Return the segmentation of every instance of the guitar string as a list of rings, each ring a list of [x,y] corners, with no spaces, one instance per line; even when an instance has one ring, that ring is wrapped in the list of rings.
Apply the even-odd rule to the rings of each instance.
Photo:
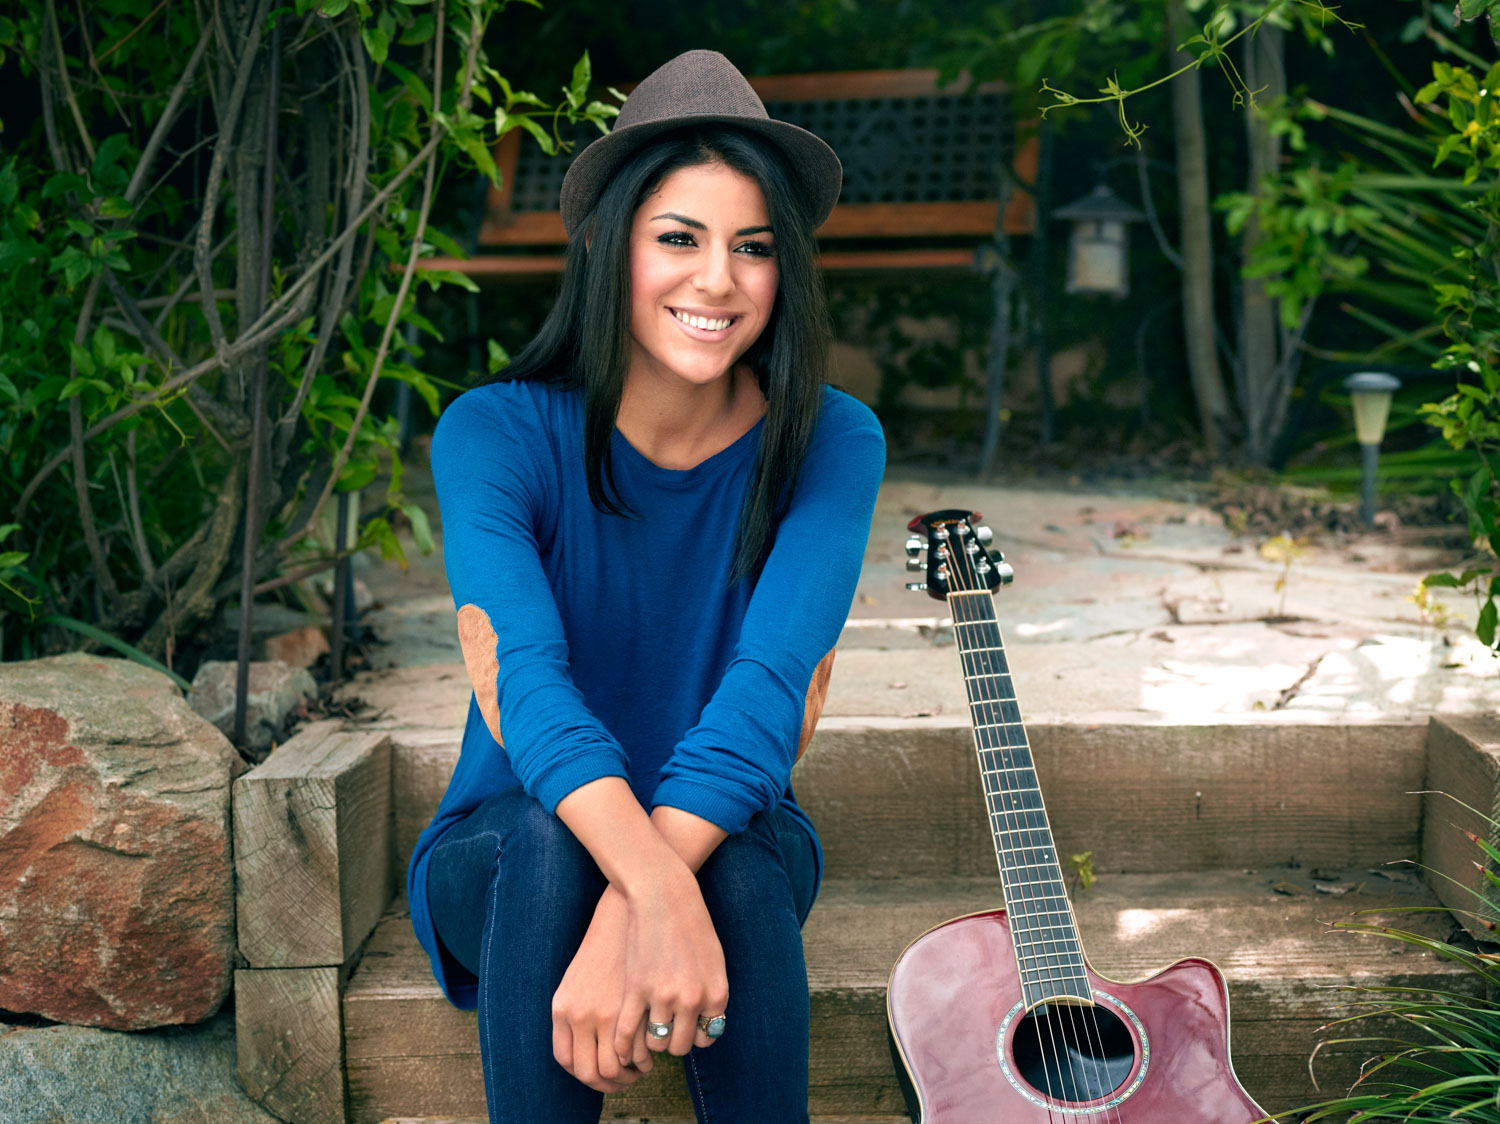
[[[1057,868],[1059,885],[1064,891],[1063,901],[1068,905],[1068,916],[1073,928],[1073,942],[1077,949],[1077,962],[1084,983],[1085,997],[1089,1002],[1085,1012],[1076,1012],[1073,1005],[1066,1005],[1065,1012],[1071,1030],[1077,1035],[1080,1022],[1093,1055],[1095,1080],[1100,1099],[1109,1095],[1115,1087],[1106,1080],[1108,1071],[1104,1067],[1103,1035],[1099,1026],[1097,1006],[1094,1002],[1070,901],[1066,898],[1065,889],[1061,883],[1061,868],[1038,783],[1032,786],[1037,794],[1036,799],[1043,826],[1039,829],[1028,823],[1027,830],[1034,851],[1037,830],[1041,830],[1044,844],[1051,843],[1050,851]],[[1035,763],[1024,728],[1020,723],[1019,705],[1012,690],[1009,700],[998,699],[1000,682],[997,676],[1003,674],[1009,679],[1008,666],[996,668],[1003,659],[1003,647],[998,622],[993,613],[993,598],[988,603],[991,610],[991,621],[983,621],[983,612],[975,623],[993,630],[995,644],[984,646],[1001,655],[986,655],[987,675],[995,685],[997,700],[1002,703],[1000,730],[1007,749],[1024,749],[1030,774],[1035,777]],[[1002,706],[1005,701],[1010,701],[1015,709],[1019,745],[1012,746],[1010,739],[1011,726],[1006,722]],[[963,552],[967,564],[972,566],[977,554],[969,555],[966,548]],[[1114,1106],[1105,1110],[1112,1117],[1119,1118],[1120,1108]],[[972,533],[965,524],[960,537]],[[1018,805],[1024,808],[1024,800],[1017,799]],[[978,588],[986,590],[985,584],[979,584]]]
[[[981,735],[980,726],[988,730],[1005,729],[1004,725],[996,727],[983,718],[985,707],[993,707],[998,700],[984,698],[984,683],[992,677],[976,678],[967,663],[975,658],[975,653],[964,653],[964,645],[960,643],[960,651],[965,663],[966,683],[970,688],[971,705],[977,706],[980,715],[973,717],[981,770],[987,766],[986,753],[992,753],[998,747],[985,745],[985,737]],[[1030,939],[1037,916],[1028,913],[1023,904],[1030,898],[1034,909],[1037,896],[1026,888],[1033,880],[1018,879],[1013,896],[1007,887],[1007,904],[1013,906],[1008,915],[1015,942],[1017,933]],[[1044,1020],[1058,1082],[1062,1081],[1062,1063],[1064,1058],[1076,1087],[1080,1079],[1072,1055],[1065,1047],[1060,1049],[1049,1006],[1045,1015],[1032,1015],[1032,1026],[1036,1028],[1038,1017]],[[950,551],[951,574],[955,577],[965,576],[971,578],[970,587],[977,590],[985,588],[972,582],[974,575],[961,575],[964,567],[972,564],[963,542],[968,525],[962,524],[959,534],[950,538],[957,548]],[[1006,825],[1014,822],[1015,828],[1007,827],[1007,835],[1020,837],[1019,823],[1001,795],[1001,808],[991,806],[987,785],[986,790],[986,804],[992,833],[997,814]],[[1064,1100],[1053,1088],[1052,1071],[1045,1062],[1046,1052],[1041,1031],[1037,1029],[1037,1045],[1044,1059],[1042,1068],[1048,1099]],[[1027,982],[1028,971],[1032,974],[1044,974],[1036,964],[1030,969],[1024,968],[1017,956],[1024,1002],[1030,1000],[1033,989]],[[950,602],[957,623],[971,607],[963,597],[956,602]],[[1052,1106],[1049,1102],[1047,1109],[1049,1122],[1052,1118]],[[1003,885],[1006,868],[1003,860],[1001,866]],[[1042,942],[1034,942],[1032,946],[1040,950]],[[1023,1005],[1034,1010],[1029,1001]],[[1003,713],[992,716],[1003,719]],[[964,620],[963,624],[979,623]],[[1056,956],[1055,950],[1047,955]]]
[[[1073,942],[1086,997],[1090,1002],[1082,1013],[1071,1003],[1060,1007],[1048,1004],[1049,1011],[1066,1020],[1075,1041],[1086,1042],[1090,1052],[1096,1088],[1102,1090],[1097,1097],[1081,1096],[1079,1100],[1101,1099],[1114,1089],[1106,1081],[1107,1070],[1103,1068],[1103,1037],[1098,1025],[1097,1009],[1093,1002],[1076,927],[1069,902],[1068,916],[1073,922]],[[1026,766],[1035,777],[1034,759],[1020,721],[1019,708],[1013,691],[1008,699],[999,697],[1000,682],[997,676],[1009,674],[1007,668],[997,666],[1004,656],[984,656],[987,665],[985,674],[994,684],[996,694],[989,704],[1001,706],[999,729],[1013,764],[1020,760],[1014,750],[1023,750],[1026,756]],[[1042,826],[1027,823],[1024,829],[1029,841],[1025,849],[1028,863],[1033,863],[1038,849],[1044,856],[1050,851],[1053,864],[1057,866],[1058,889],[1063,889],[1055,842],[1051,837],[1039,786],[1032,785],[1037,793],[1038,809],[1026,809],[1024,800],[1017,795],[1016,802],[1019,810],[1041,814]],[[982,646],[995,652],[1003,652],[997,620],[985,620],[981,609],[978,619],[967,623],[982,629],[987,627],[993,631],[995,643]],[[1007,721],[1003,708],[1005,701],[1016,707],[1016,727],[1020,740],[1018,744],[1010,741],[1011,723]],[[1073,956],[1074,952],[1059,948],[1061,942],[1054,939],[1047,942],[1054,946],[1054,955],[1061,961]],[[1106,1108],[1106,1112],[1116,1117],[1120,1110]],[[1067,902],[1065,892],[1061,900]],[[1056,926],[1048,926],[1055,933]],[[1041,835],[1040,844],[1037,835],[1038,831]]]
[[[1085,1085],[1079,1081],[1080,1067],[1088,1065],[1083,1060],[1074,1065],[1074,1051],[1064,1049],[1075,1084],[1080,1091],[1079,1101],[1087,1101],[1108,1095],[1104,1073],[1101,1068],[1103,1054],[1102,1035],[1098,1033],[1097,1018],[1092,1002],[1088,1005],[1086,1017],[1077,1012],[1072,1004],[1056,1006],[1043,997],[1042,1003],[1047,1009],[1047,1021],[1050,1033],[1054,1015],[1066,1019],[1075,1041],[1087,1042],[1092,1058],[1095,1087],[1104,1091],[1097,1096],[1089,1096]],[[1034,762],[1022,727],[1019,743],[1011,743],[1010,736],[1011,724],[1004,713],[1003,704],[1007,702],[1016,703],[1013,692],[1010,698],[999,697],[999,676],[1007,673],[1005,668],[997,668],[998,658],[994,656],[982,656],[986,666],[981,673],[992,683],[995,692],[992,698],[983,698],[983,679],[976,683],[980,697],[980,705],[998,709],[999,713],[993,715],[999,722],[986,728],[1001,730],[1002,745],[988,748],[1011,751],[1006,759],[1012,763],[1007,772],[1028,767],[1034,777]],[[1026,844],[1014,849],[1023,855],[1027,867],[1043,866],[1048,854],[1052,855],[1051,864],[1057,866],[1057,882],[1059,889],[1063,889],[1060,865],[1056,863],[1056,842],[1050,838],[1044,807],[1027,808],[1019,794],[1006,793],[1002,788],[999,794],[1003,800],[1015,799],[1015,813],[1041,814],[1044,822],[1041,826],[1029,823],[1007,830],[1007,834],[1020,835],[1024,833],[1027,838]],[[1067,977],[1065,961],[1076,954],[1062,946],[1063,942],[1056,938],[1057,925],[1049,925],[1045,928],[1051,935],[1040,942],[1054,946],[1046,955],[1063,963],[1064,975],[1059,977],[1052,974],[1052,965],[1046,965],[1049,982],[1054,984]],[[1000,651],[998,622],[985,620],[982,610],[977,618],[961,623],[982,629],[987,625],[994,633],[995,644],[983,644],[980,648],[992,651]],[[1082,964],[1081,947],[1078,943],[1075,922],[1073,941],[1086,997],[1092,1000],[1086,972]],[[1023,934],[1029,934],[1041,928],[1040,920],[1023,917],[1023,925],[1017,926]],[[1020,759],[1014,750],[1025,750],[1027,762],[1024,766],[1018,764]],[[1041,803],[1039,788],[1032,786],[1038,793],[1038,802]],[[1052,1036],[1053,1047],[1056,1052],[1056,1037]],[[1036,861],[1039,854],[1044,862]],[[1116,1108],[1110,1115],[1118,1115]],[[1012,815],[1008,809],[1003,815]],[[1038,841],[1037,832],[1043,833]],[[1065,894],[1060,900],[1067,901]]]
[[[1042,1072],[1049,1100],[1065,1100],[1060,1091],[1053,1088],[1053,1071],[1062,1082],[1064,1059],[1076,1087],[1079,1083],[1079,1075],[1071,1053],[1059,1045],[1050,1004],[1046,1012],[1032,1015],[1031,1024],[1036,1031],[1038,1047],[1043,1057]],[[1007,887],[1010,923],[1014,941],[1024,938],[1032,942],[1030,947],[1041,950],[1044,942],[1033,938],[1039,912],[1029,914],[1026,906],[1029,899],[1034,910],[1037,898],[1025,888],[1033,882],[1029,879],[1018,879],[1013,892]],[[966,683],[970,686],[972,704],[979,712],[973,716],[976,726],[1004,730],[1004,726],[991,726],[991,719],[1003,719],[1003,713],[987,715],[984,708],[993,708],[999,700],[984,698],[984,685],[989,676],[978,677],[968,663],[978,658],[974,653],[964,653],[962,642],[959,649],[965,660]],[[1021,825],[1008,805],[1003,791],[997,793],[1001,807],[994,807],[986,790],[986,803],[992,833],[995,828],[995,817],[1000,818],[1007,835],[1019,838]],[[1030,1009],[1032,996],[1041,987],[1028,983],[1027,974],[1045,974],[1045,965],[1035,964],[1030,968],[1023,967],[1018,957],[1024,1005]],[[976,727],[976,738],[980,751],[980,767],[988,772],[986,757],[1004,746],[985,745],[985,738]],[[964,597],[952,604],[956,624],[967,625],[983,622],[962,620],[971,606]],[[1053,1065],[1050,1069],[1045,1060],[1049,1043]],[[1043,1042],[1039,1021],[1045,1026],[1047,1042]],[[1047,1107],[1048,1119],[1053,1120],[1051,1103]],[[1007,869],[1002,861],[1002,883]],[[1044,955],[1057,956],[1055,948]]]
[[[1113,1091],[1104,1059],[1103,1036],[1077,933],[1076,921],[1062,881],[1060,862],[1039,786],[1035,785],[1037,808],[1029,809],[1018,793],[1015,798],[1018,812],[1039,814],[1042,822],[1040,827],[1028,822],[1025,827],[1028,845],[1027,865],[1034,865],[1034,856],[1038,849],[1037,833],[1041,832],[1040,853],[1045,856],[1049,850],[1057,870],[1058,888],[1063,891],[1062,901],[1068,906],[1067,916],[1073,928],[1072,942],[1075,946],[1078,971],[1083,983],[1083,998],[1088,1001],[1085,1012],[1076,1011],[1073,1004],[1064,1005],[1063,1011],[1075,1036],[1079,1034],[1080,1026],[1092,1057],[1095,1086],[1101,1099]],[[998,710],[999,725],[988,728],[998,731],[1012,765],[1018,762],[1017,749],[1024,750],[1027,767],[1035,777],[1035,761],[1020,720],[1019,705],[1012,690],[1010,699],[999,698],[1000,675],[1008,676],[1008,667],[999,666],[1002,657],[995,654],[1003,651],[998,620],[986,621],[982,612],[968,624],[992,628],[996,644],[983,646],[987,651],[979,660],[984,666],[983,675],[992,685],[994,697],[980,703]],[[1011,727],[1004,712],[1003,703],[1009,701],[1015,709],[1020,743],[1011,743]],[[958,554],[962,557],[964,566],[972,568],[979,554],[969,555],[966,542],[961,542]],[[1046,942],[1053,945],[1055,958],[1065,962],[1073,953],[1056,951],[1062,943],[1054,938]],[[959,539],[966,540],[974,533],[967,524],[962,524]],[[975,589],[987,593],[987,585],[974,573]],[[1119,1108],[1115,1107],[1105,1111],[1118,1119]],[[1056,934],[1056,925],[1048,925],[1049,933]],[[1049,1011],[1058,1011],[1056,1007],[1048,1003]],[[1072,1052],[1068,1051],[1072,1073]],[[1034,819],[1035,815],[1027,815],[1027,820]],[[1047,916],[1056,916],[1055,912],[1048,912]],[[1049,1013],[1049,1028],[1052,1021]]]

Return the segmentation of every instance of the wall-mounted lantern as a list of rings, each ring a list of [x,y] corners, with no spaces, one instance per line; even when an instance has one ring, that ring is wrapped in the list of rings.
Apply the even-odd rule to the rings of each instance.
[[[1351,393],[1357,438],[1362,454],[1362,470],[1360,519],[1367,526],[1374,525],[1375,493],[1379,449],[1387,423],[1393,392],[1400,387],[1400,380],[1388,373],[1367,371],[1350,375],[1344,381],[1344,386]]]
[[[1072,221],[1066,292],[1089,293],[1125,297],[1129,291],[1129,224],[1145,220],[1144,213],[1124,202],[1102,183],[1091,194],[1052,212],[1052,217]]]

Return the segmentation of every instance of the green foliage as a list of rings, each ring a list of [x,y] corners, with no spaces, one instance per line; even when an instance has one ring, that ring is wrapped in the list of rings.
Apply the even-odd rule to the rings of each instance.
[[[1376,1120],[1433,1121],[1454,1119],[1484,1124],[1500,1124],[1500,1003],[1493,998],[1500,987],[1500,958],[1471,944],[1440,940],[1389,926],[1356,920],[1332,923],[1335,931],[1373,935],[1397,941],[1468,970],[1470,986],[1429,993],[1400,986],[1353,986],[1343,989],[1365,997],[1352,1004],[1356,1012],[1329,1025],[1356,1032],[1356,1037],[1326,1039],[1319,1047],[1344,1045],[1379,1046],[1383,1053],[1369,1062],[1349,1094],[1294,1110],[1298,1119],[1308,1122],[1337,1118],[1353,1123]],[[1490,841],[1469,832],[1476,851],[1474,865],[1482,872],[1484,891],[1463,887],[1474,908],[1454,910],[1492,931],[1500,852]],[[1373,1019],[1387,1024],[1394,1018],[1403,1030],[1401,1038],[1370,1030]],[[1500,823],[1470,808],[1487,823],[1493,839]]]
[[[159,661],[209,642],[219,607],[237,595],[252,414],[251,386],[262,369],[266,383],[256,583],[336,557],[322,511],[330,492],[363,489],[385,475],[383,495],[366,498],[356,549],[372,548],[405,566],[395,520],[407,523],[420,550],[433,549],[427,515],[402,492],[397,419],[387,415],[394,386],[404,383],[435,416],[445,382],[424,365],[424,344],[442,337],[417,300],[421,287],[475,286],[457,271],[417,269],[418,259],[464,251],[431,221],[434,188],[443,171],[500,177],[490,152],[502,132],[519,126],[555,153],[562,126],[588,120],[605,130],[615,108],[590,98],[590,61],[580,58],[555,104],[511,85],[484,53],[483,31],[509,0],[294,0],[266,3],[263,26],[210,5],[214,18],[247,21],[215,33],[199,21],[200,5],[158,5],[152,0],[93,0],[84,7],[57,5],[61,50],[47,27],[47,6],[31,6],[0,20],[0,66],[38,97],[52,98],[47,124],[7,133],[0,177],[0,509],[12,514],[0,530],[0,658],[34,657],[87,639]],[[268,115],[276,116],[274,176],[266,180]],[[259,229],[269,181],[271,230]],[[276,83],[269,82],[273,40],[281,63]],[[230,90],[245,91],[233,118]]]

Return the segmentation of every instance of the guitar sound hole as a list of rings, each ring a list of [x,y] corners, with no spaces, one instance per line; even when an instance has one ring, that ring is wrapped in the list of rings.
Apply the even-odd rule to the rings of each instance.
[[[1036,1091],[1061,1102],[1085,1102],[1104,1097],[1122,1086],[1131,1073],[1135,1059],[1135,1044],[1123,1020],[1102,1005],[1090,1007],[1043,1004],[1021,1018],[1011,1042],[1014,1070]]]

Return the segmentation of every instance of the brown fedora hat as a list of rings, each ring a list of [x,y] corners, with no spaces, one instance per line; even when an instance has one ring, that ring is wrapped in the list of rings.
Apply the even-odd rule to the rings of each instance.
[[[842,167],[832,148],[814,134],[791,124],[770,118],[761,100],[744,77],[722,53],[702,49],[685,52],[662,65],[633,90],[621,108],[612,131],[589,144],[575,157],[564,178],[560,195],[560,211],[570,237],[591,210],[603,186],[628,157],[653,138],[677,128],[706,123],[728,123],[756,133],[779,146],[805,190],[816,228],[827,218],[840,194]]]

